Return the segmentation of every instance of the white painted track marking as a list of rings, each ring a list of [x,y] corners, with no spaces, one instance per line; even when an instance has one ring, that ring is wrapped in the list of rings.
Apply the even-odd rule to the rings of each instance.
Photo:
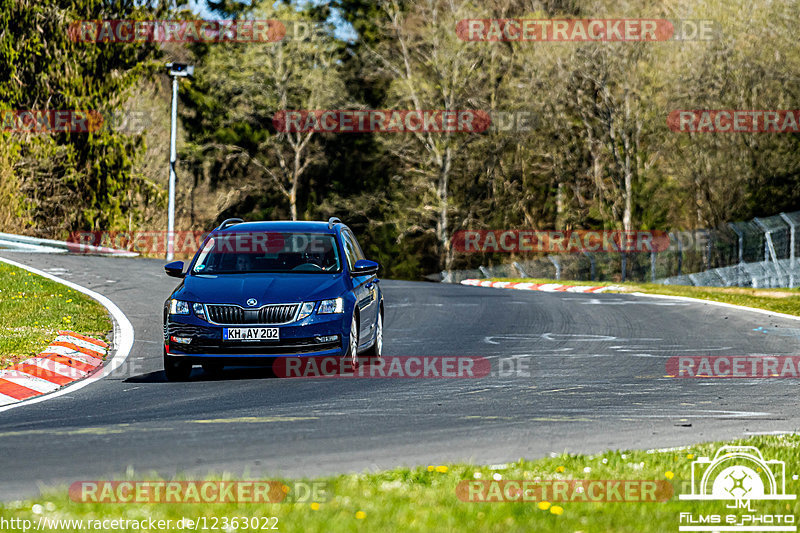
[[[96,292],[75,283],[63,279],[43,271],[6,258],[0,257],[0,261],[23,269],[74,289],[93,298],[106,308],[112,317],[114,325],[113,343],[114,347],[114,356],[107,361],[102,371],[95,375],[96,379],[77,381],[50,394],[39,396],[0,407],[0,412],[28,405],[45,401],[74,392],[109,375],[124,363],[129,354],[134,342],[134,333],[133,326],[123,312],[108,298]]]

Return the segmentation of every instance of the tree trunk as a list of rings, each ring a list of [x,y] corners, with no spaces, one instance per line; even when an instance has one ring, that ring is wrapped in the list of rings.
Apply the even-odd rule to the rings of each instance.
[[[296,203],[297,189],[298,177],[295,172],[293,176],[292,185],[289,196],[291,221],[297,221],[297,207]]]
[[[453,255],[449,235],[449,208],[448,204],[449,198],[448,190],[449,182],[449,175],[451,167],[451,148],[446,148],[440,169],[437,193],[439,201],[439,219],[437,222],[437,237],[439,241],[444,261],[445,270],[450,270],[453,260]]]
[[[623,127],[622,134],[625,154],[624,155],[624,178],[625,198],[623,218],[623,229],[627,232],[631,231],[632,225],[632,179],[631,150],[630,135],[627,129]],[[625,124],[630,125],[630,100],[629,93],[625,92]]]

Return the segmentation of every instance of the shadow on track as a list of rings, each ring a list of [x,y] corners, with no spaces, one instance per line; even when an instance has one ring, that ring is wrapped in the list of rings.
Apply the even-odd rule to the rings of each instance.
[[[222,381],[253,379],[279,379],[274,373],[270,367],[233,367],[233,366],[211,372],[206,371],[199,367],[194,368],[190,376],[185,382]],[[130,377],[124,380],[125,383],[171,383],[167,380],[163,370],[151,372]]]
[[[223,368],[205,369],[199,366],[194,367],[188,379],[182,382],[205,382],[259,379],[295,379],[276,375],[272,365],[250,366],[243,366],[231,365]],[[131,376],[123,381],[126,383],[169,383],[163,370]],[[367,366],[374,364],[374,360],[362,357],[358,364]],[[328,379],[331,377],[319,377],[318,379]]]

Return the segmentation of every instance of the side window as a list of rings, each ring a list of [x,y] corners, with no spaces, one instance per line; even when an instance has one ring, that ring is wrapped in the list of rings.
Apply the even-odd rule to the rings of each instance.
[[[358,259],[357,244],[349,231],[345,230],[342,233],[342,242],[344,247],[344,251],[347,261],[349,269],[352,269],[355,263]]]
[[[356,255],[356,259],[359,260],[366,259],[366,258],[358,242],[352,232],[348,231],[349,238],[352,240],[353,245]]]

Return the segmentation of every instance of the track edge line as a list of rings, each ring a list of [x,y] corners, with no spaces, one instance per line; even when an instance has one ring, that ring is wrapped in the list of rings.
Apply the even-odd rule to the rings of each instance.
[[[784,318],[795,320],[800,320],[800,316],[792,315],[764,309],[717,301],[683,296],[644,293],[640,292],[632,292],[630,293],[621,293],[635,296],[657,298],[672,299],[694,302],[705,303],[728,308],[735,309]]]
[[[85,378],[63,387],[55,391],[0,407],[0,413],[16,408],[45,401],[76,391],[109,375],[126,361],[134,342],[134,328],[124,313],[107,297],[83,286],[21,263],[0,256],[0,262],[8,264],[28,271],[74,289],[92,298],[105,307],[112,317],[114,353],[103,365],[102,373],[91,380]]]

